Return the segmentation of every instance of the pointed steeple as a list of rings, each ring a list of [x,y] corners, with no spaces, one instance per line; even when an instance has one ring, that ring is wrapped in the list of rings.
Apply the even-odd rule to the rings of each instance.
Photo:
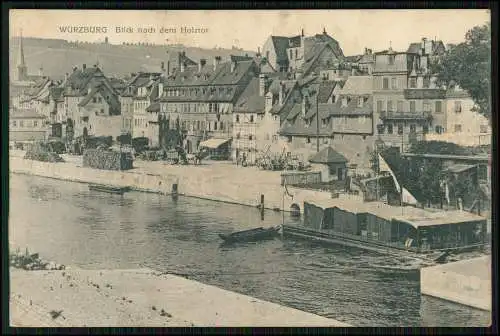
[[[25,61],[23,45],[22,29],[20,33],[19,47],[18,54],[17,71],[18,71],[17,75],[17,79],[18,81],[22,81],[27,80],[27,67]]]

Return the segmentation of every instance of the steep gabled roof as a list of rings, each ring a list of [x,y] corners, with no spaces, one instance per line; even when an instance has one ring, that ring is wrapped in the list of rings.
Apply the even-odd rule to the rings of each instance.
[[[253,78],[247,86],[239,98],[234,107],[234,112],[241,113],[264,113],[265,105],[265,97],[259,95],[259,78]]]
[[[319,88],[319,92],[318,101],[321,105],[321,103],[326,103],[331,95],[332,95],[334,89],[337,84],[337,82],[333,81],[322,81],[320,84]]]
[[[367,95],[373,93],[373,81],[372,76],[349,76],[347,80],[341,90],[340,94],[351,95]]]
[[[288,37],[278,36],[271,36],[271,37],[276,55],[276,59],[277,63],[288,62],[288,56],[286,52],[287,49],[289,45],[289,39]]]

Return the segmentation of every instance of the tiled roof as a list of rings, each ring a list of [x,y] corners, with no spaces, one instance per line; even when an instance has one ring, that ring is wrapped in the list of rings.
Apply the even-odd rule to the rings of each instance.
[[[345,56],[344,60],[347,62],[354,63],[355,63],[362,59],[363,55],[355,55],[351,56]]]
[[[109,95],[103,94],[102,95],[104,99],[105,99],[109,106],[109,110],[111,115],[119,115],[120,113],[120,103],[118,98],[113,91]],[[93,86],[90,93],[86,95],[84,99],[77,105],[82,106],[84,106],[88,104],[88,103],[96,93],[101,92],[105,89],[104,88],[103,84],[98,84],[94,86]]]
[[[292,135],[309,136],[313,137],[317,135],[325,137],[326,136],[330,136],[333,132],[329,124],[323,125],[323,123],[319,121],[319,131],[318,133],[316,115],[307,121],[306,119],[300,116],[301,110],[301,105],[296,103],[292,110],[293,114],[294,113],[298,115],[292,120],[285,120],[278,134],[285,135]],[[314,105],[312,108],[315,109]],[[307,123],[309,120],[309,124]]]
[[[29,119],[33,118],[40,119],[45,119],[46,117],[38,113],[37,113],[35,109],[25,109],[11,108],[9,111],[9,116],[10,118],[23,119]]]
[[[62,101],[62,94],[64,89],[60,87],[51,87],[49,90],[51,95],[55,101]]]
[[[288,61],[288,56],[286,52],[287,49],[289,45],[289,39],[288,37],[276,36],[271,36],[276,55],[276,61],[279,63]]]
[[[231,72],[231,62],[227,62],[222,64],[220,69],[217,71],[213,80],[210,84],[213,85],[231,85],[238,84],[241,80],[251,69],[255,64],[252,59],[247,61],[241,61],[237,62],[235,68],[233,72]]]
[[[343,155],[336,151],[331,147],[327,147],[322,150],[314,155],[309,159],[309,162],[314,163],[320,163],[324,164],[333,163],[347,163],[348,161]]]
[[[407,48],[407,53],[411,53],[418,54],[420,53],[422,46],[421,48],[421,43],[411,43],[408,49]]]
[[[304,58],[304,62],[301,68],[301,70],[304,76],[308,75],[313,66],[323,51],[328,45],[327,43],[316,43],[306,55]]]
[[[243,113],[264,113],[265,105],[265,97],[259,95],[259,78],[253,78],[247,86],[241,95],[236,103],[234,108],[234,112]]]
[[[373,94],[373,81],[372,76],[349,76],[342,89],[340,94],[353,95],[358,95]]]
[[[318,101],[321,105],[321,103],[326,103],[329,97],[331,96],[334,89],[337,84],[335,81],[323,81],[320,83],[319,90],[319,94]]]

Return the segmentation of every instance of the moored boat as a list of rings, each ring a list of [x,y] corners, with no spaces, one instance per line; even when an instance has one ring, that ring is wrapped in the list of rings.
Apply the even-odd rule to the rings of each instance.
[[[95,184],[89,184],[89,190],[96,191],[111,193],[116,194],[123,194],[131,189],[129,188],[131,187],[124,187],[107,185]]]
[[[247,230],[240,231],[229,234],[219,234],[219,237],[224,240],[224,242],[228,243],[239,242],[250,242],[262,240],[273,239],[278,236],[281,226],[275,226],[277,227],[265,228],[261,227]]]

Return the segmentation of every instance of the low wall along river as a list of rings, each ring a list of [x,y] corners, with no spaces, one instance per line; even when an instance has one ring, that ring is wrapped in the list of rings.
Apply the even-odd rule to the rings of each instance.
[[[331,194],[327,192],[294,188],[287,188],[294,197],[284,197],[284,207],[283,204],[283,189],[280,185],[281,181],[279,175],[271,179],[273,182],[265,183],[256,180],[260,177],[253,176],[253,170],[246,170],[229,165],[223,168],[228,170],[227,176],[214,177],[206,173],[207,167],[203,172],[198,166],[190,166],[172,167],[170,172],[169,166],[165,165],[161,174],[153,174],[138,170],[118,171],[99,170],[79,166],[73,162],[53,163],[27,160],[20,157],[10,156],[10,172],[58,179],[77,182],[114,185],[115,186],[129,186],[136,190],[166,194],[171,194],[176,183],[177,193],[181,195],[250,206],[259,206],[261,199],[261,195],[264,195],[264,208],[269,209],[283,209],[290,212],[292,204],[298,205],[302,213],[303,202],[307,200],[323,200],[331,198]],[[229,170],[241,169],[235,173]],[[261,175],[268,172],[257,172]]]

